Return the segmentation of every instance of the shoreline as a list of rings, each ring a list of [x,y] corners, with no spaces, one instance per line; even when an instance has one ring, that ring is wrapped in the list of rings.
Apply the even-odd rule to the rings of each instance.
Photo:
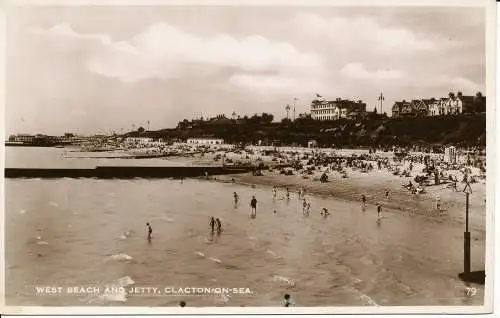
[[[465,195],[460,192],[453,192],[442,185],[427,187],[432,189],[427,193],[414,196],[405,189],[395,185],[406,182],[411,178],[402,178],[398,180],[379,180],[379,182],[367,182],[358,176],[351,178],[344,178],[338,177],[326,183],[321,183],[312,179],[301,179],[299,175],[290,176],[278,175],[265,171],[263,176],[254,176],[250,173],[246,173],[230,175],[222,175],[210,178],[211,181],[236,184],[251,187],[255,185],[269,187],[270,196],[272,187],[276,186],[281,194],[287,186],[291,194],[291,200],[296,200],[298,188],[303,187],[306,195],[311,195],[351,202],[357,202],[361,205],[361,195],[365,194],[367,201],[367,211],[375,210],[375,204],[380,203],[385,213],[393,213],[413,217],[422,217],[430,221],[440,223],[447,222],[459,225],[465,224]],[[478,183],[476,195],[470,197],[470,213],[469,226],[481,237],[485,238],[486,226],[486,209],[480,198],[485,194],[486,186]],[[433,198],[436,193],[440,195],[441,203],[446,211],[438,212],[435,208],[435,202]],[[384,197],[386,188],[390,192],[388,200]],[[366,174],[366,179],[374,179],[377,177]],[[456,200],[459,196],[464,196],[463,200]],[[482,213],[473,213],[478,211]]]

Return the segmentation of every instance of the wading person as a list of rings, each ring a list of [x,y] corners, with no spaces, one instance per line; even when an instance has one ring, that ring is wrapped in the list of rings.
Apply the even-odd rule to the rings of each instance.
[[[254,216],[255,218],[256,214],[257,201],[255,197],[255,196],[252,196],[251,203],[250,201],[251,211],[251,216]]]
[[[211,217],[209,222],[209,226],[211,227],[212,234],[214,231],[214,230],[216,222],[214,218],[215,217]]]
[[[221,222],[219,218],[216,218],[216,225],[217,233],[220,234],[221,234],[222,230],[222,226]]]
[[[152,229],[151,225],[150,224],[150,223],[145,224],[147,225],[148,229],[148,235],[147,240],[150,241],[151,241]]]
[[[233,195],[234,197],[234,205],[236,206],[238,204],[239,198],[238,194],[237,194],[235,191]]]
[[[377,214],[378,218],[382,218],[381,217],[382,208],[379,202],[377,205]]]
[[[362,209],[364,210],[366,207],[366,197],[363,193],[362,198]]]
[[[273,186],[273,191],[272,189],[273,193],[273,198],[276,198],[277,193],[277,189],[276,186]]]

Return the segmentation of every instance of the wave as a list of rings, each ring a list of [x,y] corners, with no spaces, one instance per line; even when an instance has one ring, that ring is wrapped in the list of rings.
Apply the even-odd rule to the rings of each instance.
[[[26,210],[22,209],[18,212],[21,214],[26,214]]]
[[[58,203],[51,201],[49,201],[49,204],[55,207],[58,207],[59,206]]]
[[[133,231],[131,230],[129,230],[127,231],[120,236],[120,239],[124,240],[130,237]]]
[[[374,306],[380,306],[374,300],[367,295],[362,293],[362,292],[357,289],[353,287],[348,288],[358,296],[360,300],[364,301],[365,305]]]
[[[174,219],[169,217],[163,216],[164,217],[160,217],[157,219],[165,221],[169,223],[172,223],[176,221]]]
[[[276,282],[285,282],[290,287],[295,287],[296,285],[296,283],[292,280],[288,278],[282,276],[276,275],[273,276],[273,281]]]
[[[132,257],[124,253],[118,253],[120,254],[115,254],[111,256],[112,261],[113,260],[120,261],[129,261],[133,259]]]
[[[201,252],[195,251],[194,253],[199,256],[204,258],[205,256],[205,254]]]
[[[216,263],[221,264],[222,263],[221,260],[220,260],[216,258],[208,258],[208,260],[210,260]]]
[[[49,245],[49,243],[45,241],[38,241],[37,244],[40,245]]]
[[[129,276],[125,276],[109,283],[104,286],[104,293],[97,298],[103,301],[126,302],[127,300],[127,293],[125,287],[135,284],[135,281]]]
[[[275,258],[281,258],[281,257],[272,251],[270,250],[268,250],[265,252],[271,255]]]

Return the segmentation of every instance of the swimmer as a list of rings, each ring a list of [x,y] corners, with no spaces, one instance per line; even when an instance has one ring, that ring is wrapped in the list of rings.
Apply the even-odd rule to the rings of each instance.
[[[294,305],[290,298],[290,295],[289,294],[285,294],[284,297],[284,307],[293,307]]]
[[[289,199],[290,199],[290,196],[289,189],[287,186],[286,191],[286,198]]]
[[[329,213],[327,208],[323,208],[320,214],[324,216],[325,217],[326,217],[331,213]]]
[[[180,307],[185,307],[186,306],[186,302],[185,301],[181,301],[179,304]]]

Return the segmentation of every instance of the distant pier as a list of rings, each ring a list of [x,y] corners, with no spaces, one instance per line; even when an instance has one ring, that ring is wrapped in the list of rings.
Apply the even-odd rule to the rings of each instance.
[[[100,166],[90,169],[42,169],[20,168],[5,168],[5,178],[87,178],[110,179],[122,179],[145,178],[151,179],[158,178],[167,178],[198,177],[208,174],[210,176],[243,173],[251,171],[252,167],[223,167],[211,166],[205,167],[191,166],[187,167],[183,166],[177,167],[154,167],[132,166]]]

